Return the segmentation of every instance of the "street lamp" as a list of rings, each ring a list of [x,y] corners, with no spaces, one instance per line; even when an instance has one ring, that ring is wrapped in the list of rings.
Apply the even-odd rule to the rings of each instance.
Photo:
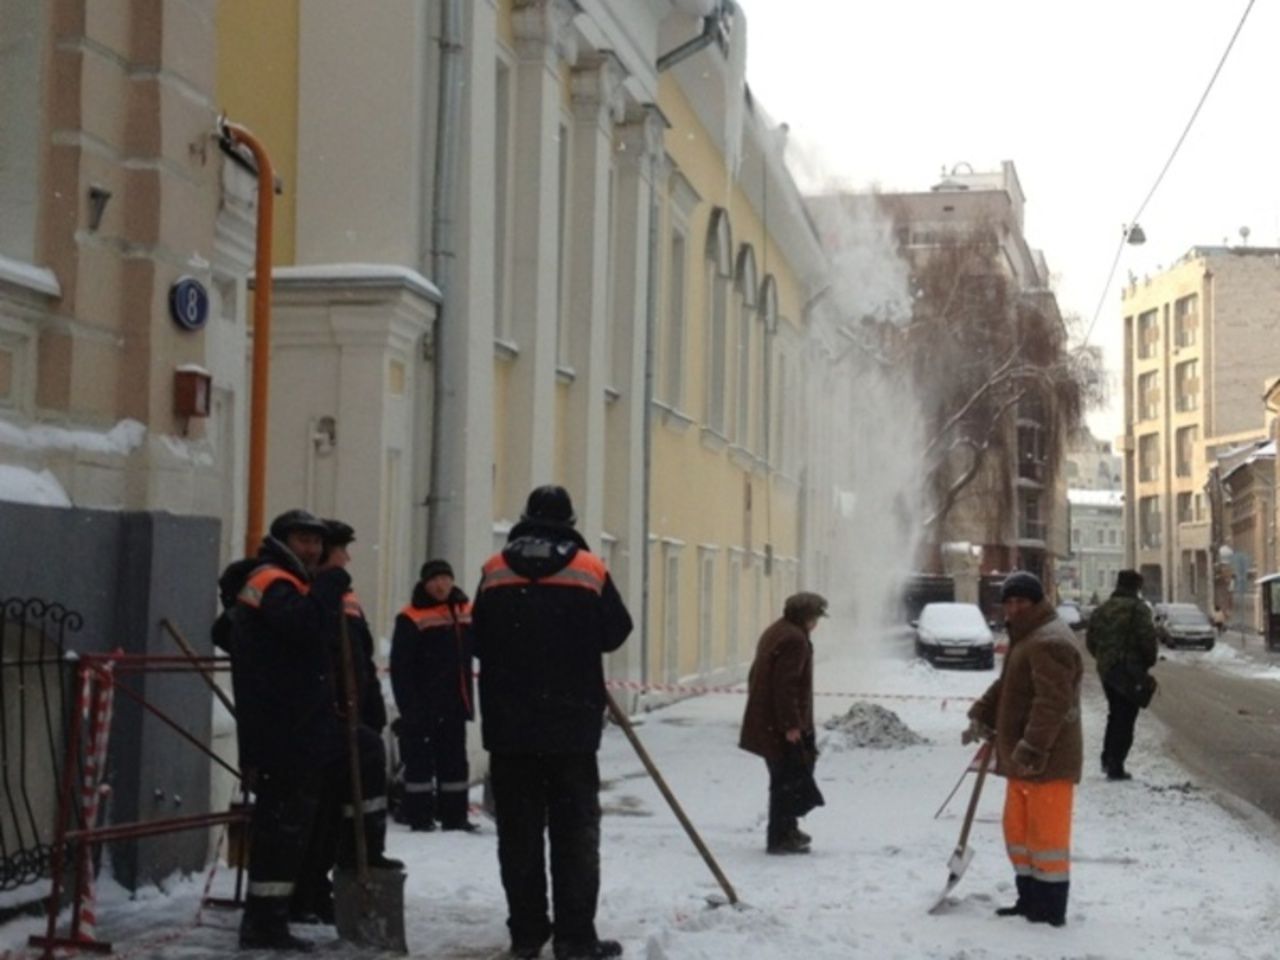
[[[1127,244],[1136,246],[1144,244],[1146,240],[1145,234],[1139,223],[1137,223],[1124,227],[1124,237]]]

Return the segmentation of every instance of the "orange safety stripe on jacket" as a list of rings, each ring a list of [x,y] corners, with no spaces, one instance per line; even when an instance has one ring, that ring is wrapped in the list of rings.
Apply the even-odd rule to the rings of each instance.
[[[456,617],[450,613],[451,608],[446,602],[423,608],[416,607],[410,604],[401,609],[400,614],[408,618],[421,631],[435,627],[459,625],[468,626],[472,621],[472,604],[468,602],[452,608],[456,613]]]
[[[600,558],[586,551],[579,551],[567,566],[552,575],[535,580],[520,575],[512,570],[501,553],[494,556],[484,565],[480,591],[498,587],[525,585],[533,583],[587,589],[597,594],[603,593],[608,570]]]
[[[292,584],[299,592],[305,595],[309,592],[309,586],[293,574],[280,567],[268,564],[258,568],[251,574],[238,596],[238,601],[252,608],[258,608],[268,589],[278,580],[285,580]]]

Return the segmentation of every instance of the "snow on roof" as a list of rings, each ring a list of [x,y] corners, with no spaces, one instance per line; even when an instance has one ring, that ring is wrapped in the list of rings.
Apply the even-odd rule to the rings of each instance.
[[[13,423],[0,419],[0,443],[25,450],[57,450],[126,455],[143,443],[146,435],[146,426],[136,420],[124,419],[105,432],[88,429],[72,429],[51,425],[37,424],[24,428]]]
[[[1124,504],[1124,491],[1112,490],[1076,489],[1068,489],[1067,494],[1069,504],[1073,506],[1111,508],[1121,508]]]
[[[435,303],[442,302],[442,294],[437,286],[416,270],[398,264],[386,263],[331,263],[274,267],[272,271],[273,284],[324,285],[357,287],[385,285],[389,282],[398,282]],[[248,280],[250,288],[254,285],[255,274],[251,273]]]
[[[22,467],[7,465],[0,465],[0,501],[5,501],[46,506],[67,507],[73,505],[59,482],[48,470],[37,472]]]

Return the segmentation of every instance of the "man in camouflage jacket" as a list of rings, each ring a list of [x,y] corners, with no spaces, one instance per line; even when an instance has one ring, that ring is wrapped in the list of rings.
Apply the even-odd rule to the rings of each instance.
[[[1150,609],[1140,595],[1143,582],[1141,574],[1134,570],[1123,570],[1118,573],[1115,589],[1110,598],[1092,613],[1087,629],[1086,644],[1095,661],[1109,707],[1101,763],[1108,780],[1126,780],[1132,777],[1125,769],[1125,762],[1133,742],[1135,724],[1140,707],[1123,689],[1143,678],[1157,660],[1157,640]]]

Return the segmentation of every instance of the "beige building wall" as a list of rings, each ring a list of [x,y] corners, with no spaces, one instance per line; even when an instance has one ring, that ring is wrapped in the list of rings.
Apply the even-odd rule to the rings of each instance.
[[[1280,348],[1271,334],[1280,314],[1280,272],[1275,267],[1276,250],[1257,248],[1194,247],[1170,270],[1127,286],[1122,297],[1126,338],[1125,406],[1127,462],[1133,466],[1126,474],[1126,521],[1129,555],[1146,576],[1148,591],[1168,600],[1210,603],[1212,588],[1205,574],[1213,568],[1208,517],[1202,492],[1207,474],[1206,449],[1263,433],[1258,386],[1280,366]]]

